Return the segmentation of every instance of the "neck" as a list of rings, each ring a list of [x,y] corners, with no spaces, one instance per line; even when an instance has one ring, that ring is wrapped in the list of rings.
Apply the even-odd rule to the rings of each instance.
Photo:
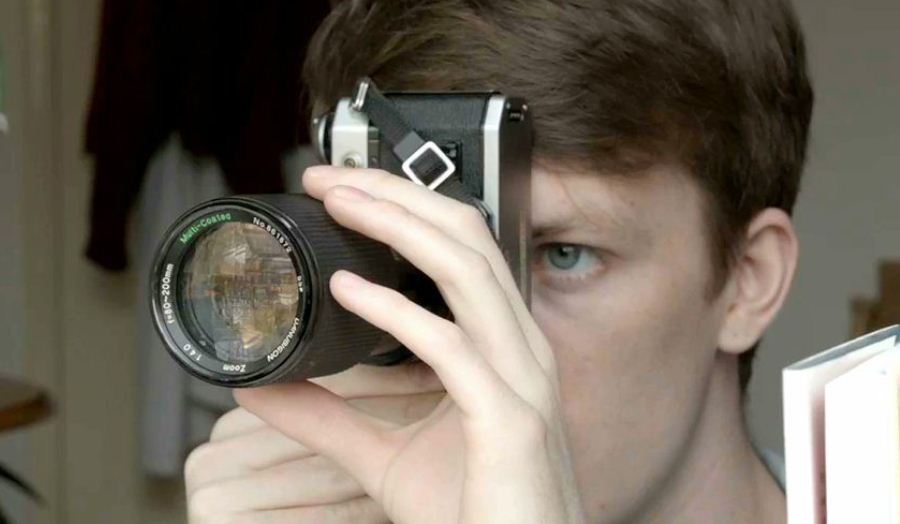
[[[662,523],[670,524],[704,522],[756,523],[761,522],[781,524],[786,520],[785,498],[783,493],[752,447],[745,428],[741,395],[735,386],[738,382],[736,358],[720,352],[716,358],[705,405],[700,415],[693,440],[675,471],[651,502],[647,504],[635,522],[651,524]]]

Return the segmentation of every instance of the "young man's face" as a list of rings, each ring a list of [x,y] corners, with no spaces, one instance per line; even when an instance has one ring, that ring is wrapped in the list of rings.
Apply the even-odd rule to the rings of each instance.
[[[533,182],[533,224],[536,234],[532,311],[555,350],[574,457],[586,509],[592,518],[622,514],[645,498],[677,468],[703,406],[715,356],[718,331],[725,313],[722,303],[706,298],[713,270],[699,187],[678,167],[661,166],[640,175],[618,176],[556,171],[553,167],[536,167]],[[552,244],[589,246],[581,251]]]

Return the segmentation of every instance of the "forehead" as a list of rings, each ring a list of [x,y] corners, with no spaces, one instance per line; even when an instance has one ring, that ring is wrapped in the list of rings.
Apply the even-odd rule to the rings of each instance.
[[[532,223],[537,234],[546,231],[584,227],[605,231],[627,234],[634,240],[649,241],[654,235],[667,233],[681,225],[693,226],[701,224],[701,197],[695,182],[679,166],[659,165],[639,173],[623,175],[596,173],[535,163],[532,184]]]

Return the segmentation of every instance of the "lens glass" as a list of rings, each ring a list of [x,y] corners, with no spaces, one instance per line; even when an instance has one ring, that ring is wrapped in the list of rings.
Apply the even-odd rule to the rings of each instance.
[[[185,327],[201,348],[215,357],[226,362],[247,363],[263,358],[283,341],[291,329],[297,315],[299,296],[298,277],[293,261],[276,239],[262,228],[249,223],[225,223],[198,239],[190,252],[186,255],[180,274],[179,308]]]

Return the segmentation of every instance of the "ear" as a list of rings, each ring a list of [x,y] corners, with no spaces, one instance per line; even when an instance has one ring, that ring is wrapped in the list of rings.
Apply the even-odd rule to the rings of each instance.
[[[782,306],[792,282],[798,258],[798,240],[790,217],[782,210],[768,207],[753,219],[746,230],[746,239],[741,253],[730,273],[728,287],[729,291],[726,315],[719,334],[718,347],[727,353],[738,354],[750,349],[760,338]]]

